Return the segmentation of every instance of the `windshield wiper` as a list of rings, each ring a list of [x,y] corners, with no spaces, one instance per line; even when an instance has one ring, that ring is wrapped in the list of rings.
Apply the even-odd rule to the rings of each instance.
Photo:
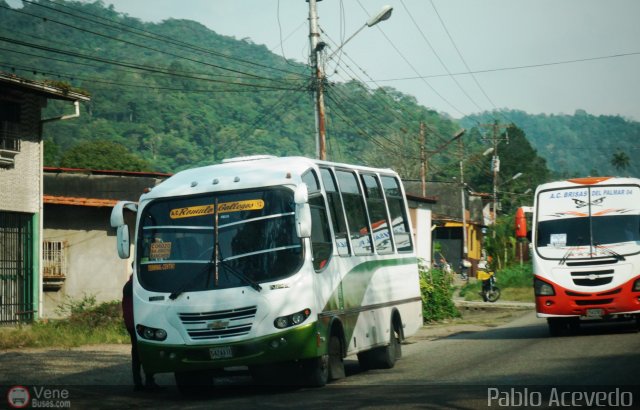
[[[573,254],[574,250],[575,249],[569,248],[567,251],[559,261],[559,265],[561,265],[565,264],[569,257]]]
[[[259,292],[263,289],[260,284],[255,281],[248,276],[239,271],[232,266],[225,260],[220,259],[218,262],[220,265],[228,269],[235,276],[251,286],[254,289]]]
[[[169,299],[174,300],[188,288],[196,282],[204,272],[208,273],[213,265],[213,260],[211,260],[206,267],[196,274],[190,281],[184,282],[182,286],[177,290],[176,290],[169,295]]]
[[[599,243],[594,243],[594,247],[597,249],[601,249],[608,253],[610,255],[617,259],[619,261],[625,261],[626,259],[625,257],[613,250]]]

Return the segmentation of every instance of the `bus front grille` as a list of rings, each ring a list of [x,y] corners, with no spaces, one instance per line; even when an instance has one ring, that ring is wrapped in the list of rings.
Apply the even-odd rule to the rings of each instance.
[[[205,340],[220,339],[245,335],[249,333],[256,315],[257,310],[256,306],[208,312],[188,313],[178,313],[179,317],[187,332],[190,338],[194,340]]]
[[[612,282],[614,273],[614,269],[607,269],[609,270],[591,271],[571,272],[572,279],[575,285],[584,286],[598,286],[608,284]]]

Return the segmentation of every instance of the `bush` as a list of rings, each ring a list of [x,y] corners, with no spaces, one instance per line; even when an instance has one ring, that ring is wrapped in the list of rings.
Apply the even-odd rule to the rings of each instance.
[[[97,304],[94,296],[85,296],[79,300],[68,299],[58,307],[57,313],[69,315],[68,318],[51,320],[44,319],[36,322],[31,325],[21,325],[15,328],[0,329],[0,345],[1,349],[24,347],[49,347],[58,346],[69,347],[87,344],[112,343],[129,343],[129,338],[122,317],[122,313],[120,301],[114,301]]]
[[[423,321],[428,322],[438,321],[449,318],[460,317],[460,313],[453,302],[453,290],[451,273],[450,275],[438,269],[427,269],[421,264],[420,271],[420,284],[422,301]]]

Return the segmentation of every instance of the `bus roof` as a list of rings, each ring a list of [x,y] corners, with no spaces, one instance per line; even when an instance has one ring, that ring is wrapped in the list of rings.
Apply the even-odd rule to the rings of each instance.
[[[591,186],[614,185],[627,185],[631,184],[638,185],[640,184],[640,179],[627,177],[586,177],[584,178],[576,178],[565,180],[551,182],[539,185],[536,190],[536,192],[553,189],[572,188]]]
[[[302,157],[278,157],[262,155],[260,156],[242,157],[226,159],[222,163],[180,171],[155,187],[149,193],[142,195],[141,200],[165,197],[195,194],[216,191],[235,190],[278,185],[298,185],[301,181],[301,175],[306,171],[316,165],[323,165],[367,172],[397,175],[393,170],[386,168],[376,168],[318,160]]]

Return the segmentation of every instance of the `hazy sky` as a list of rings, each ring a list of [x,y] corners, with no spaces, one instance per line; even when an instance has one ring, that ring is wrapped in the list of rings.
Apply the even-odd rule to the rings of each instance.
[[[344,54],[326,67],[333,81],[342,81],[355,76],[362,81],[375,80],[369,86],[390,85],[403,92],[415,96],[421,104],[458,118],[466,114],[497,108],[519,109],[532,113],[556,113],[573,114],[577,108],[593,114],[617,114],[640,121],[640,0],[323,0],[318,3],[319,23],[325,34],[323,40],[330,45],[347,39],[386,4],[394,7],[392,18],[359,33],[343,48]],[[168,18],[196,20],[217,33],[264,44],[275,53],[302,62],[308,62],[309,47],[308,2],[300,0],[103,0],[105,4],[113,4],[116,10],[145,21],[158,22]]]

